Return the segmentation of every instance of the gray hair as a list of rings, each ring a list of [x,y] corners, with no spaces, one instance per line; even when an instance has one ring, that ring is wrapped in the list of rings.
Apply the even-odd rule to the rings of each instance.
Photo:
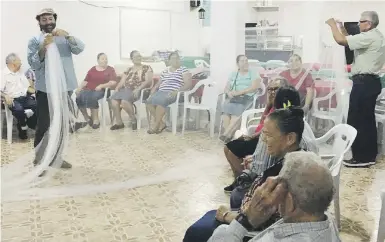
[[[322,215],[328,208],[332,200],[335,191],[333,183],[333,179],[331,173],[325,163],[315,153],[302,151],[288,153],[286,156],[283,167],[279,175],[283,180],[287,182],[289,192],[293,197],[295,205],[303,211],[303,212],[314,215]]]
[[[379,17],[376,11],[365,11],[360,15],[366,19],[364,20],[367,20],[371,22],[372,23],[372,27],[375,28],[378,26],[379,22]]]
[[[6,64],[9,64],[16,60],[18,57],[15,53],[11,53],[7,55],[6,58]]]

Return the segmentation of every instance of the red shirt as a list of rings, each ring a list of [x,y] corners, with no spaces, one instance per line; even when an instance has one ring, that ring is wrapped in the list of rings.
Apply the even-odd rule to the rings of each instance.
[[[276,109],[272,108],[269,110],[265,109],[265,110],[261,118],[260,122],[255,131],[255,133],[258,133],[256,134],[260,133],[264,125],[264,121],[267,116],[275,110]]]
[[[103,71],[98,71],[94,65],[88,72],[86,76],[85,80],[87,83],[85,89],[91,90],[95,90],[95,89],[98,85],[107,83],[112,80],[116,80],[117,77],[114,68],[109,66]]]
[[[314,83],[313,79],[310,73],[307,74],[307,75],[302,82],[301,86],[299,87],[297,87],[298,82],[301,80],[302,80],[303,75],[307,72],[304,70],[302,70],[299,74],[299,75],[294,78],[290,75],[290,70],[286,70],[282,72],[281,71],[280,76],[286,79],[289,83],[289,84],[297,89],[300,95],[301,103],[301,105],[304,105],[305,100],[307,92],[307,90],[305,89],[313,87],[313,83]]]

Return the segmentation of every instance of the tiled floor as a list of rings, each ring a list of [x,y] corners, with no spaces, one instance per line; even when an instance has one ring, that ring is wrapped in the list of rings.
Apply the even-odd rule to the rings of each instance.
[[[222,144],[208,137],[207,133],[195,132],[187,132],[184,137],[166,132],[159,135],[149,135],[143,130],[134,133],[128,130],[120,132],[84,130],[70,137],[70,143],[65,158],[74,165],[73,170],[57,172],[50,180],[41,184],[34,194],[40,196],[40,199],[2,203],[2,242],[39,241],[88,241],[93,242],[124,241],[181,241],[187,227],[207,211],[216,208],[221,204],[228,204],[228,197],[221,189],[231,181],[231,174],[222,153]],[[343,168],[341,186],[342,240],[349,242],[373,240],[378,224],[380,202],[379,189],[385,187],[385,159],[380,159],[377,164],[369,169],[351,169]],[[16,140],[10,146],[2,139],[1,155],[2,164],[10,163],[30,150],[32,142],[22,143]]]

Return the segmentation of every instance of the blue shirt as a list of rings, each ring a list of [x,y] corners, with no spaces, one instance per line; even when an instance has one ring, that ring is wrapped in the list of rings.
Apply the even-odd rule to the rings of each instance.
[[[251,71],[249,70],[247,74],[242,74],[238,72],[233,72],[230,74],[228,82],[229,82],[229,89],[233,91],[239,91],[244,90],[251,87],[252,86],[252,82],[260,78],[260,77],[257,72]],[[255,94],[253,93],[249,93],[245,95],[247,95],[251,96]]]
[[[65,37],[61,37],[55,36],[54,41],[56,44],[60,54],[62,62],[66,80],[67,91],[72,91],[76,89],[78,85],[73,63],[72,54],[79,54],[83,51],[85,46],[83,42],[78,39],[74,37],[75,41],[75,44],[70,43]],[[47,92],[46,86],[45,75],[45,61],[41,61],[38,53],[44,41],[44,32],[39,35],[34,37],[29,41],[28,46],[28,51],[27,56],[28,62],[32,69],[34,69],[36,78],[35,87],[36,90],[44,92]]]

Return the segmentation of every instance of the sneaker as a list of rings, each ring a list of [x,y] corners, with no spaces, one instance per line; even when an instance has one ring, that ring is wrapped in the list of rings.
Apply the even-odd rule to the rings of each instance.
[[[375,161],[365,162],[359,161],[352,159],[348,160],[344,160],[343,163],[346,167],[368,167],[375,164]]]
[[[229,193],[231,193],[236,187],[236,181],[234,181],[231,185],[227,186],[224,188],[224,192]]]

